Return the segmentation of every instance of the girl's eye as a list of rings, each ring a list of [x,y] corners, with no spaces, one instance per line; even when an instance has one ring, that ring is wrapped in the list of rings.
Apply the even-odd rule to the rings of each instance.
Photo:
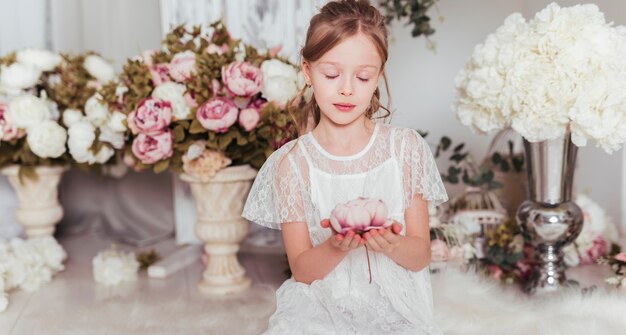
[[[338,77],[338,75],[330,76],[332,75],[326,75],[324,76],[328,79],[334,79]]]
[[[364,82],[368,82],[369,80],[369,78],[363,78],[357,77],[360,81]]]

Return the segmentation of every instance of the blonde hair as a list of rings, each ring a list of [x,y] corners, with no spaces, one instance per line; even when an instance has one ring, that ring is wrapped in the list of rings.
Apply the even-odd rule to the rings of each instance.
[[[354,36],[360,32],[371,38],[382,60],[382,65],[381,69],[389,102],[390,101],[388,81],[384,71],[384,66],[388,58],[388,45],[387,38],[388,34],[384,16],[366,0],[339,0],[330,2],[321,8],[319,13],[312,17],[307,33],[305,44],[301,51],[302,60],[310,63],[319,60],[323,55],[345,39]],[[307,87],[304,87],[295,98],[288,103],[288,110],[297,125],[298,133],[302,134],[308,127],[311,115],[316,126],[320,120],[320,109],[314,96],[307,102],[304,97]],[[366,112],[366,117],[371,119],[381,108],[387,113],[378,118],[387,118],[391,113],[388,107],[381,106],[380,99],[380,91],[377,87],[372,97],[371,103]]]

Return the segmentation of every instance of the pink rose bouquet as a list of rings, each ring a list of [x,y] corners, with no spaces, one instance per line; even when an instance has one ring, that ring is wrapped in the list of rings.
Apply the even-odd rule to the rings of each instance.
[[[282,102],[273,100],[274,95],[262,92],[268,80],[276,80],[274,75],[266,77],[261,65],[270,60],[278,62],[296,71],[295,66],[269,52],[263,53],[232,38],[222,23],[218,22],[211,25],[211,33],[205,33],[199,26],[189,30],[182,26],[174,28],[163,41],[161,50],[149,50],[128,61],[121,74],[118,83],[104,86],[100,92],[109,109],[118,111],[128,117],[127,147],[124,161],[131,163],[136,171],[150,168],[157,172],[168,170],[178,173],[185,172],[192,175],[201,170],[203,176],[212,175],[215,167],[223,168],[223,161],[235,165],[249,164],[258,169],[275,149],[296,136],[296,129]],[[213,157],[227,157],[214,164]]]
[[[330,223],[333,229],[338,233],[344,235],[350,231],[360,234],[373,229],[388,228],[394,221],[387,219],[388,211],[386,205],[382,200],[359,197],[344,204],[340,204],[335,207],[331,213],[330,218]]]

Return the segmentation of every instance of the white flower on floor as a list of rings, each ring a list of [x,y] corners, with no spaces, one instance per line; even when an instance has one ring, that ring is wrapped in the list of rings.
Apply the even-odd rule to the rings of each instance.
[[[125,281],[136,281],[139,264],[135,257],[134,253],[126,253],[119,251],[113,247],[109,249],[99,252],[92,262],[94,279],[97,283],[105,285],[116,285]]]
[[[67,257],[65,250],[61,246],[53,237],[49,236],[31,239],[30,238],[29,242],[38,253],[40,254],[44,261],[44,264],[52,270],[52,271],[57,272],[64,270],[63,262]]]

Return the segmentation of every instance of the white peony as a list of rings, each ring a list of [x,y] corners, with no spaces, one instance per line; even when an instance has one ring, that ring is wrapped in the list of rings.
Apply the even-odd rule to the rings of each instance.
[[[68,144],[69,152],[76,162],[81,163],[87,163],[91,164],[95,161],[89,149],[95,139],[95,128],[91,123],[86,120],[82,120],[71,125],[68,130],[69,139],[68,140]]]
[[[261,69],[263,73],[263,81],[261,90],[263,97],[270,101],[275,101],[281,104],[285,104],[298,93],[298,75],[296,69],[292,66],[275,59],[264,61],[261,65]]]
[[[180,120],[189,119],[192,117],[191,110],[186,101],[184,95],[186,89],[184,85],[172,82],[166,82],[156,87],[153,92],[152,95],[153,98],[158,98],[171,103],[172,107],[172,113],[174,120]]]
[[[105,285],[116,285],[125,281],[136,281],[139,264],[135,258],[134,253],[125,253],[112,248],[107,250],[99,252],[92,262],[94,279],[97,283]]]
[[[10,90],[24,90],[33,87],[38,82],[42,71],[34,67],[18,63],[14,63],[9,66],[0,66],[0,86],[8,88]]]
[[[99,127],[100,131],[99,140],[110,144],[116,149],[120,149],[123,147],[125,140],[125,136],[124,132],[119,132],[113,131],[110,127],[106,126]]]
[[[42,158],[56,158],[62,155],[66,150],[67,133],[66,130],[54,121],[48,120],[30,128],[27,132],[27,141],[32,152],[36,155]]]
[[[51,71],[62,61],[62,57],[58,54],[54,52],[48,50],[42,49],[25,49],[17,52],[16,56],[17,62],[37,68],[42,71]]]
[[[111,147],[107,146],[102,146],[98,152],[94,155],[95,162],[100,164],[104,164],[105,163],[113,156],[115,152]]]
[[[87,118],[92,124],[96,126],[100,126],[104,124],[108,121],[110,113],[106,105],[100,102],[101,96],[100,94],[96,93],[86,101],[85,106],[85,113]]]
[[[19,128],[27,130],[32,127],[40,124],[45,121],[52,119],[52,114],[47,103],[43,100],[32,95],[27,94],[23,94],[12,99],[8,108],[9,115],[14,125]]]
[[[565,134],[569,127],[574,145],[583,146],[590,140],[609,153],[619,149],[626,140],[626,58],[626,28],[608,23],[596,5],[579,5],[563,8],[553,2],[527,22],[517,13],[508,17],[503,24],[481,44],[476,47],[471,58],[454,80],[457,92],[453,108],[461,122],[475,131],[483,133],[509,126],[518,132],[528,141],[535,142],[553,139]]]
[[[111,114],[106,126],[115,132],[124,132],[128,129],[127,128],[124,123],[127,118],[128,117],[124,114],[118,111],[113,111]]]
[[[44,261],[44,265],[46,266],[56,273],[57,272],[64,270],[63,261],[67,258],[67,254],[60,244],[54,238],[50,236],[46,236],[42,237],[32,238],[27,241],[40,254]]]
[[[67,127],[70,127],[71,125],[84,119],[84,116],[82,112],[78,110],[74,109],[70,109],[68,108],[63,112],[62,117],[63,124]]]
[[[92,76],[102,83],[106,83],[115,79],[115,71],[113,66],[107,61],[103,58],[97,55],[88,55],[85,59],[83,64],[87,72]]]

